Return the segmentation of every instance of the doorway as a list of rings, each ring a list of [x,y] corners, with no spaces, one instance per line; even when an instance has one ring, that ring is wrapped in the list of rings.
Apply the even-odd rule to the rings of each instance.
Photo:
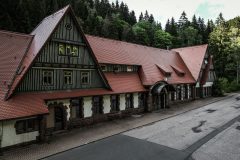
[[[64,128],[64,113],[63,108],[59,107],[55,107],[54,109],[55,117],[55,129],[56,131],[61,130],[65,129]]]

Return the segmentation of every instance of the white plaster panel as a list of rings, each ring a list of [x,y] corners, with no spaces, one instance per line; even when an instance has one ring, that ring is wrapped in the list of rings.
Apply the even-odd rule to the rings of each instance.
[[[28,142],[36,140],[36,138],[39,134],[39,132],[38,131],[26,133],[20,134],[16,134],[15,125],[16,120],[11,120],[13,121],[5,121],[3,124],[3,138],[1,143],[1,147],[5,147],[15,145],[21,143]]]
[[[110,95],[106,95],[104,96],[103,97],[103,104],[104,110],[103,108],[104,114],[109,113],[110,113],[111,108]]]
[[[138,93],[134,93],[133,96],[134,104],[134,108],[138,108],[139,104],[138,95]]]
[[[125,98],[125,94],[120,94],[120,110],[125,110],[126,106],[126,105],[125,102],[126,104],[125,100],[126,102]]]
[[[93,116],[92,115],[92,97],[84,97],[83,99],[84,103],[83,108],[84,106],[84,118],[89,117]]]

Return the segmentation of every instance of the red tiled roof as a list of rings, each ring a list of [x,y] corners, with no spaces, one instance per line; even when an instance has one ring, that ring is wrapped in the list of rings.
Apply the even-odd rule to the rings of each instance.
[[[208,45],[206,44],[207,45],[203,45],[188,47],[173,49],[173,51],[179,52],[179,53],[186,65],[190,71],[196,82],[197,80],[198,82],[199,75],[204,58],[205,55],[207,50]]]
[[[0,31],[0,92],[5,95],[8,90],[8,86],[10,86],[14,77],[23,58],[26,53],[29,46],[32,40],[33,36],[29,35],[11,32],[4,31]]]
[[[168,83],[172,84],[183,83],[195,83],[194,79],[179,55],[179,54],[173,51],[170,51],[149,47],[135,44],[114,40],[97,37],[87,35],[87,38],[99,62],[100,63],[123,64],[130,64],[141,65],[140,73],[140,77],[143,85],[152,85],[159,81],[166,79],[157,66],[164,66],[164,69],[168,71],[173,73],[169,79],[168,77]],[[172,69],[171,64],[173,64],[177,67],[185,72],[185,76],[181,77],[176,74]]]
[[[78,97],[85,96],[104,95],[111,94],[128,93],[135,92],[141,92],[146,91],[142,85],[139,77],[137,73],[106,73],[105,75],[113,90],[112,91],[105,89],[92,89],[80,90],[58,91],[44,92],[24,93],[20,93],[12,97],[6,101],[0,100],[0,120],[13,119],[22,117],[26,117],[36,115],[44,114],[48,113],[48,109],[44,101],[46,100],[63,99]]]

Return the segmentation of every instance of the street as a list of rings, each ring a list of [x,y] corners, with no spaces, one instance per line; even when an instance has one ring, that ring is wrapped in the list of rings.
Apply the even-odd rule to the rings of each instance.
[[[110,159],[121,160],[146,160],[144,159],[153,160],[178,160],[185,159],[208,160],[240,160],[240,102],[236,99],[239,95],[234,96],[179,115],[138,128],[101,140],[85,145],[45,158],[47,160],[59,160],[63,159],[74,160],[80,159],[85,160],[106,160]]]

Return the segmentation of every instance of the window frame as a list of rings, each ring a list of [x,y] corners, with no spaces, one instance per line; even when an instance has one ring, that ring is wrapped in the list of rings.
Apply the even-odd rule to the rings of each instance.
[[[19,120],[15,122],[15,128],[16,134],[21,134],[28,133],[32,132],[39,131],[40,124],[38,123],[40,123],[38,119],[36,118],[31,118],[29,119]],[[20,128],[17,126],[22,123],[23,125],[21,131]],[[29,128],[31,122],[32,124],[31,128],[30,126]]]
[[[128,93],[125,95],[125,99],[126,103],[125,101],[126,105],[126,109],[130,109],[134,108],[133,103],[133,93]],[[129,94],[129,98],[128,96]]]
[[[43,70],[42,73],[42,85],[47,86],[52,86],[54,83],[54,70]],[[50,76],[51,80],[51,83],[47,83],[43,82],[45,81],[45,75],[47,78],[47,82],[49,79],[48,80],[49,76],[49,75],[46,76],[45,74],[46,72],[51,73],[51,78]]]
[[[58,55],[61,56],[66,56],[66,45],[62,43],[59,43],[58,46]],[[62,52],[64,53],[60,54],[60,46],[64,47],[62,48]]]
[[[83,99],[81,96],[80,98],[72,99],[71,102],[71,107],[75,107],[76,117],[74,118],[79,119],[85,118],[84,117],[84,112],[83,103]],[[76,106],[77,103],[74,103],[74,101],[77,101],[78,102],[78,106],[77,104]]]
[[[65,70],[63,71],[64,85],[72,85],[73,83],[73,71],[69,70]],[[70,83],[66,83],[65,79],[66,81],[66,79],[64,78],[69,77],[71,78],[70,81],[71,79]],[[72,74],[69,75],[65,75],[67,74],[64,74],[68,72]]]
[[[120,96],[116,94],[112,95],[110,97],[110,103],[111,109],[110,112],[112,113],[121,111],[120,110],[120,102],[119,104],[120,99],[119,101]],[[113,99],[114,101],[116,104],[113,103]],[[117,106],[113,106],[113,104],[115,105]],[[112,98],[115,97],[115,99]]]
[[[65,55],[70,56],[71,56],[72,52],[72,48],[70,44],[66,44],[65,51]],[[69,48],[69,52],[68,54],[68,50]]]
[[[80,56],[79,55],[79,50],[78,46],[74,45],[72,45],[71,48],[71,56],[76,57]],[[74,49],[76,49],[76,55],[74,55],[75,51],[74,53]]]
[[[81,83],[82,85],[86,85],[90,84],[90,72],[88,71],[82,71],[81,74]],[[83,82],[83,77],[84,79],[83,74],[86,74],[87,72],[88,82]]]

